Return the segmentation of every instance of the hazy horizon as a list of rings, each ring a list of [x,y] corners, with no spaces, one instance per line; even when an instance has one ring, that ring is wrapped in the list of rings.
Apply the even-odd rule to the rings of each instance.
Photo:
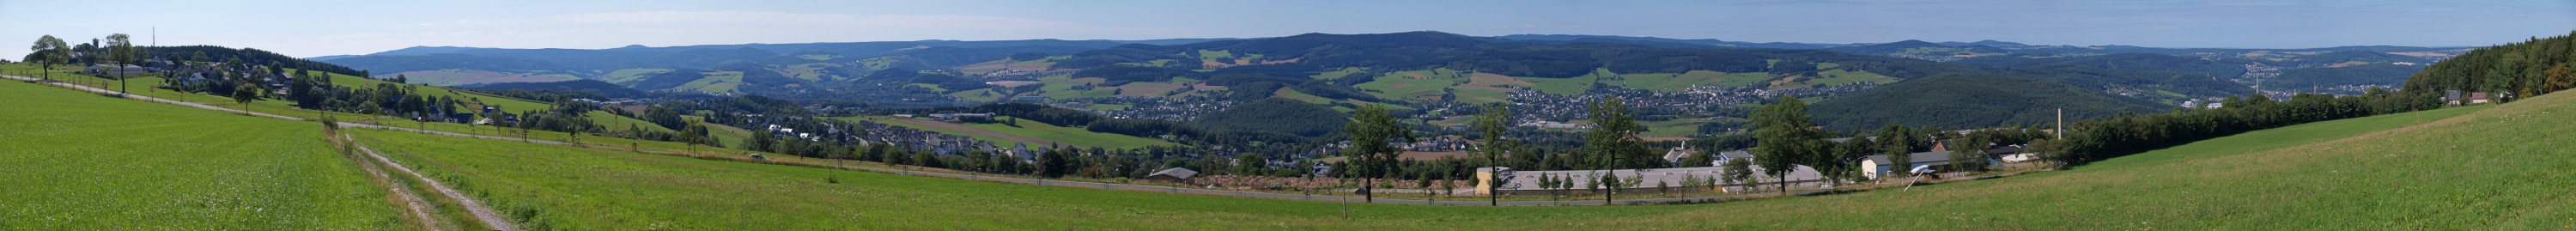
[[[1757,1],[1709,1],[1577,2],[1573,1],[1279,2],[1234,1],[1131,3],[980,1],[886,2],[763,1],[749,2],[639,1],[503,2],[366,2],[296,1],[243,3],[178,1],[109,3],[0,1],[0,37],[18,38],[22,44],[44,34],[81,41],[117,33],[133,34],[138,44],[152,45],[156,26],[159,45],[209,45],[256,48],[298,57],[361,54],[418,46],[599,49],[635,45],[658,47],[719,44],[958,40],[1132,40],[1178,38],[1252,38],[1314,33],[1346,34],[1439,31],[1476,36],[1523,34],[1584,34],[1757,42],[1880,43],[1905,40],[1960,41],[1996,40],[2042,45],[2120,45],[2205,48],[2305,48],[2368,45],[2444,47],[2486,46],[2576,31],[2576,2],[2535,0],[2467,3],[2380,1],[2176,1],[2101,2]],[[99,8],[152,17],[98,17],[96,12],[67,8]],[[28,52],[24,49],[0,49],[0,59],[16,59]]]

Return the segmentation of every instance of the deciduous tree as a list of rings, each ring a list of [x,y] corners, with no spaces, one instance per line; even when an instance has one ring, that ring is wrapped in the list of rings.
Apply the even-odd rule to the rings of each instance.
[[[1756,164],[1762,167],[1765,173],[1779,178],[1780,190],[1783,195],[1787,194],[1787,175],[1801,162],[1812,160],[1811,156],[1820,155],[1825,146],[1821,145],[1823,133],[1815,129],[1806,114],[1807,107],[1804,102],[1794,97],[1783,97],[1780,102],[1758,108],[1752,115],[1753,124],[1757,127],[1755,133],[1757,144],[1753,149]]]
[[[1377,104],[1370,104],[1357,109],[1345,127],[1349,135],[1352,146],[1343,150],[1343,154],[1353,164],[1355,172],[1364,180],[1362,190],[1367,191],[1375,186],[1374,179],[1386,175],[1394,166],[1391,162],[1404,151],[1389,143],[1400,142],[1409,143],[1417,141],[1408,128],[1402,127],[1385,107]],[[1373,203],[1374,191],[1364,194],[1364,201]]]
[[[37,40],[34,45],[30,48],[33,55],[29,61],[38,62],[44,72],[44,78],[50,81],[50,75],[52,66],[63,63],[68,57],[71,47],[62,40],[56,37],[48,35],[44,35]]]

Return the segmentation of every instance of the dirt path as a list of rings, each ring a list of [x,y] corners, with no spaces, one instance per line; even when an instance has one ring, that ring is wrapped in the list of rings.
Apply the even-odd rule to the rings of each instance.
[[[440,182],[422,175],[405,166],[393,162],[361,144],[356,143],[352,138],[351,143],[356,149],[375,160],[378,164],[390,167],[414,178],[420,182],[423,182],[445,196],[455,201],[464,208],[478,220],[494,230],[514,231],[520,229],[501,215],[497,210],[492,209],[476,200],[446,186]]]
[[[379,183],[411,214],[413,218],[422,227],[429,230],[445,230],[444,220],[433,218],[427,206],[428,202],[409,190],[405,190],[407,184],[401,181],[396,180],[384,172],[381,166],[360,157],[355,156],[355,153],[343,153],[348,155],[350,161],[358,166],[367,173],[371,180]],[[340,145],[348,145],[348,140],[341,140],[333,143]],[[343,139],[350,138],[343,135]]]

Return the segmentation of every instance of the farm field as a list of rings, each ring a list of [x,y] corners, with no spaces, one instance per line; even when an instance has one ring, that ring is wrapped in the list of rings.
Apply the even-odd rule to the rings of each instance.
[[[2044,172],[1991,180],[1944,183],[1899,191],[1880,190],[1844,194],[1688,205],[1488,208],[1354,204],[1350,220],[1340,220],[1338,204],[1074,189],[964,181],[579,149],[391,133],[361,133],[392,151],[441,155],[401,154],[405,160],[454,172],[478,187],[495,187],[490,199],[534,206],[540,220],[562,227],[766,227],[770,228],[847,227],[1069,227],[1077,229],[1360,229],[1415,227],[1527,229],[1938,229],[1961,228],[2050,229],[2217,229],[2559,227],[2576,210],[2553,202],[2574,193],[2550,182],[2576,181],[2576,174],[2559,170],[2576,162],[2553,157],[2552,144],[2576,141],[2564,136],[2532,136],[2576,131],[2566,118],[2539,115],[2576,112],[2576,98],[2558,94],[2495,107],[2479,106],[2322,122],[2247,133],[2099,162],[2068,171]],[[2455,151],[2495,154],[2458,161],[2423,161]],[[997,214],[1084,214],[996,220],[958,217],[988,217]],[[2465,144],[2509,137],[2539,141],[2478,147]],[[529,167],[526,163],[570,163],[583,168]],[[1955,211],[1942,216],[1923,216],[1919,211]],[[563,153],[556,155],[512,155],[503,153]],[[765,209],[670,209],[761,207]],[[1816,206],[1850,208],[1817,211]],[[2107,223],[2093,217],[2121,217]],[[1173,218],[1196,222],[1154,222]]]
[[[1371,94],[1382,99],[1413,101],[1422,101],[1435,100],[1442,94],[1442,90],[1470,79],[1460,76],[1461,72],[1445,69],[1405,71],[1388,73],[1369,82],[1359,84],[1352,87],[1367,91]]]
[[[741,83],[743,74],[739,71],[718,71],[716,72],[708,72],[706,77],[685,83],[675,89],[681,89],[694,90],[709,93],[740,93],[733,90]]]
[[[629,69],[620,69],[601,76],[598,80],[611,83],[617,83],[621,84],[634,81],[648,75],[653,74],[672,71],[672,69],[650,68],[631,68]]]
[[[0,86],[0,113],[0,146],[0,177],[0,205],[0,230],[158,230],[183,229],[290,230],[390,230],[415,229],[388,199],[385,189],[375,187],[358,167],[323,141],[319,123],[288,121],[109,97],[9,80]]]

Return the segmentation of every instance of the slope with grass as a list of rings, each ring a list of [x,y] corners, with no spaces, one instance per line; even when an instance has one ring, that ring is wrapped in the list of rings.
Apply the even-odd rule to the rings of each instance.
[[[0,113],[0,148],[0,186],[0,230],[153,230],[176,229],[297,230],[383,230],[410,229],[383,189],[374,187],[355,164],[323,142],[319,123],[287,121],[108,97],[14,81],[0,83]]]

